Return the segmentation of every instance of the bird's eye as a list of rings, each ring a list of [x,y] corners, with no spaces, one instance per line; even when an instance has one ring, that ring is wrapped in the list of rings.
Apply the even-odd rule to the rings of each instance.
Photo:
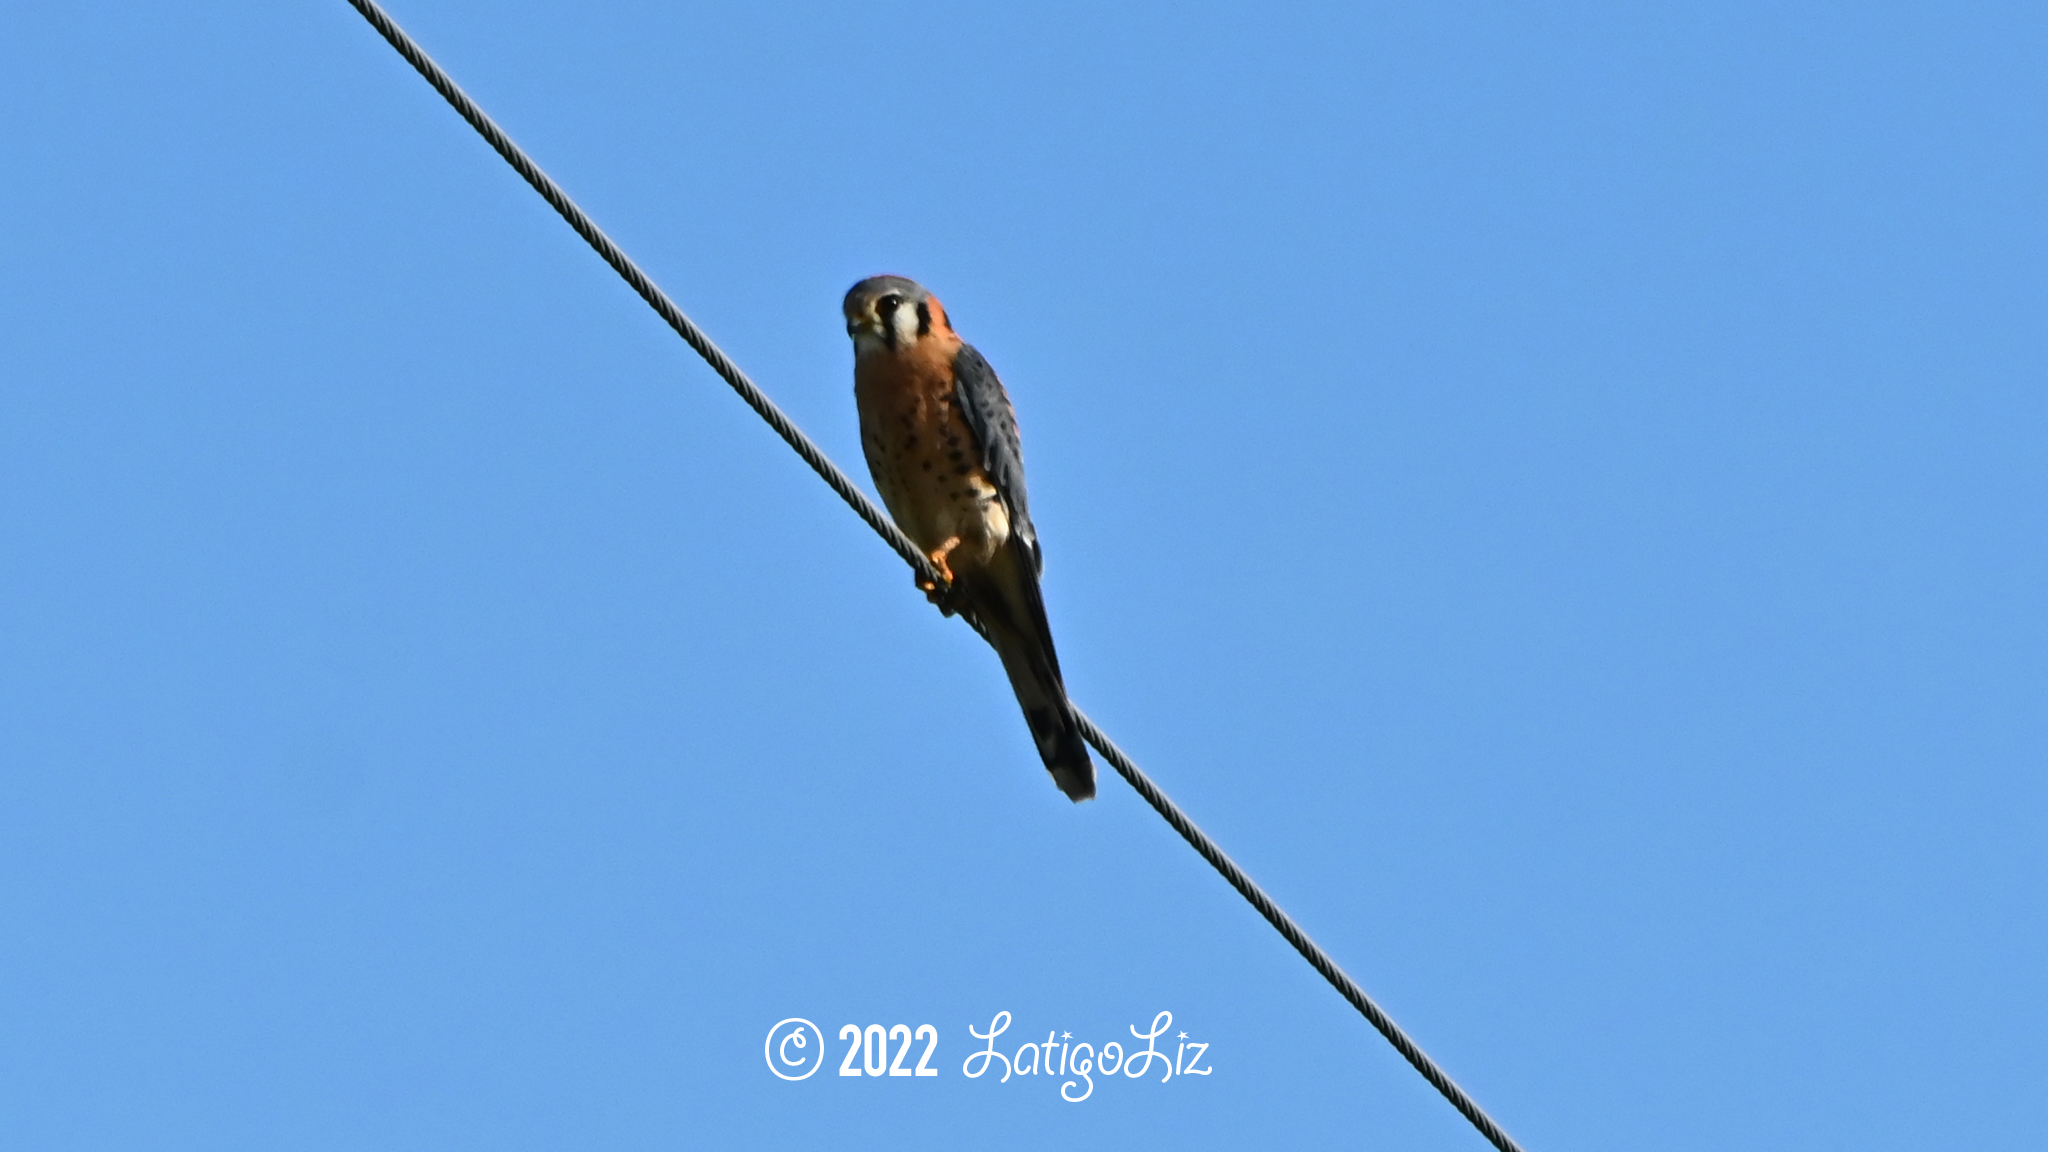
[[[878,314],[885,316],[891,313],[903,303],[903,298],[897,295],[891,294],[879,298],[876,305]]]

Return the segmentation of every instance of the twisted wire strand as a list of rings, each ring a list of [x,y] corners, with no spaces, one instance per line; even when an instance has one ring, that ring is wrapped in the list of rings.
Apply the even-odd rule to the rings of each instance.
[[[570,225],[785,442],[872,528],[923,578],[943,586],[937,570],[915,545],[731,359],[693,323],[672,299],[610,239],[540,167],[372,0],[348,1],[441,95]]]
[[[564,219],[851,508],[925,580],[943,587],[938,571],[908,537],[680,309],[373,0],[347,0]],[[1500,1152],[1522,1152],[1519,1146],[1211,839],[1077,706],[1073,712],[1084,737],[1141,796],[1217,871]],[[977,620],[962,618],[978,632],[983,631]]]
[[[1292,945],[1330,984],[1366,1018],[1408,1062],[1501,1152],[1520,1152],[1519,1147],[1318,945],[1105,734],[1076,707],[1075,714],[1085,739],[1105,757],[1122,777]]]

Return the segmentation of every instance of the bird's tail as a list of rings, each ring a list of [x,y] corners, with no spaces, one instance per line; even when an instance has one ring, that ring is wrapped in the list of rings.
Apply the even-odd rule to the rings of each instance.
[[[1095,797],[1095,769],[1065,691],[1033,563],[1023,545],[1013,541],[1003,547],[989,570],[971,579],[982,586],[968,589],[968,600],[1002,662],[1045,766],[1062,792],[1075,803]]]

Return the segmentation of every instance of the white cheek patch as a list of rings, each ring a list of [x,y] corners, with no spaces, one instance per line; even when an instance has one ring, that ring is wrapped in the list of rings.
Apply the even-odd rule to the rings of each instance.
[[[890,322],[899,345],[909,345],[917,342],[919,323],[915,307],[906,303],[897,307],[891,314]]]

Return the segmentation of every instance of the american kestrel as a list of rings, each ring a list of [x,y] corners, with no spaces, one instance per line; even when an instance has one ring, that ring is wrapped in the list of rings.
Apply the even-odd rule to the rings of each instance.
[[[919,586],[946,614],[960,613],[979,623],[1002,661],[1044,764],[1063,793],[1076,802],[1095,796],[1094,768],[1066,694],[1040,591],[1041,551],[1027,508],[1020,441],[1011,401],[990,364],[954,332],[940,302],[919,284],[899,276],[877,276],[854,285],[842,308],[855,349],[855,388],[864,452],[876,487],[893,519],[951,586],[945,592],[919,578]]]

